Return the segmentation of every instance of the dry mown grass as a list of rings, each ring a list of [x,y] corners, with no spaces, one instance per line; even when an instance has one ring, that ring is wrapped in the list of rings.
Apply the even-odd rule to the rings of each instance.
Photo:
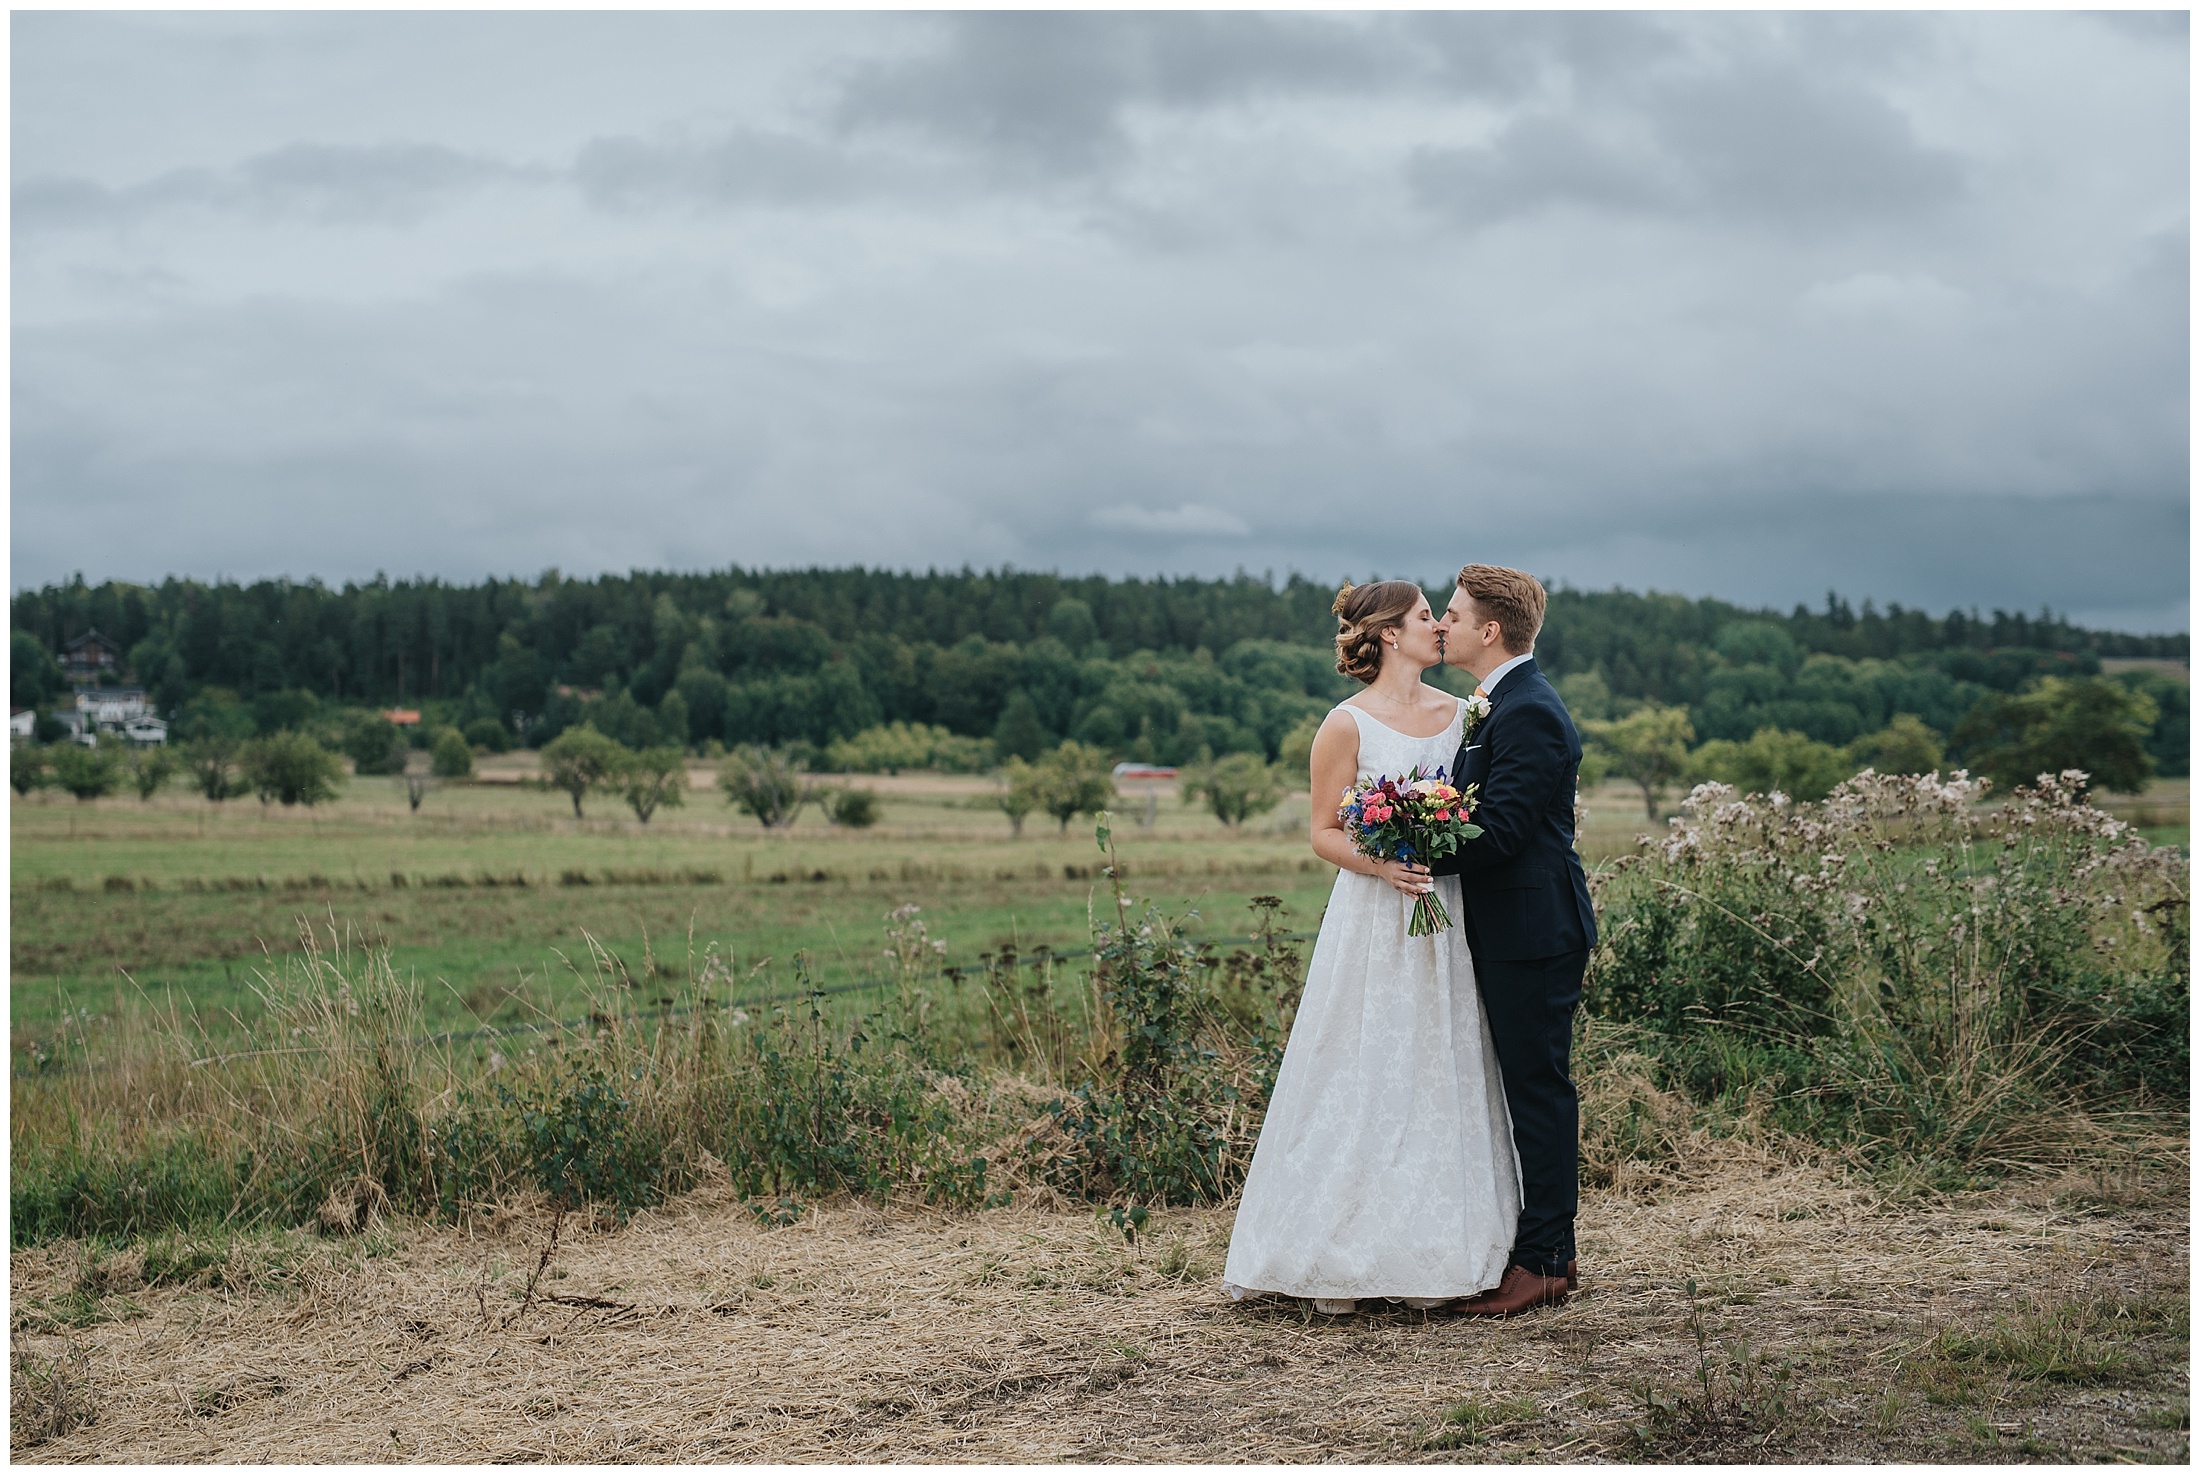
[[[15,1254],[15,1457],[44,1461],[981,1460],[2185,1459],[2187,1226],[2182,1162],[1904,1208],[1838,1177],[1726,1143],[1659,1174],[1634,1165],[1584,1205],[1585,1289],[1570,1305],[1502,1325],[1396,1311],[1332,1321],[1282,1303],[1232,1306],[1218,1292],[1229,1211],[1161,1211],[1135,1246],[1082,1210],[1007,1209],[960,1217],[839,1200],[770,1227],[720,1186],[615,1227],[565,1224],[547,1270],[526,1294],[549,1235],[548,1215],[518,1213],[467,1229],[396,1223],[349,1240],[278,1239],[219,1252],[168,1243],[107,1260],[65,1244]]]

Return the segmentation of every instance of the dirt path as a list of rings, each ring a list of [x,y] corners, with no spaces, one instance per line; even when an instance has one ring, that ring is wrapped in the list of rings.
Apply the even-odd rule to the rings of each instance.
[[[235,1288],[133,1288],[128,1258],[91,1266],[74,1246],[16,1253],[11,1269],[18,1363],[17,1459],[60,1461],[1474,1460],[1495,1459],[2185,1459],[2187,1240],[2183,1175],[2146,1185],[2045,1184],[1925,1209],[1894,1209],[1819,1172],[1731,1156],[1691,1178],[1597,1196],[1584,1206],[1584,1292],[1567,1306],[1501,1325],[1401,1311],[1330,1321],[1289,1305],[1233,1306],[1218,1299],[1227,1212],[1161,1213],[1135,1248],[1084,1211],[999,1210],[964,1219],[839,1201],[772,1228],[724,1193],[700,1192],[615,1231],[567,1232],[525,1313],[521,1296],[546,1240],[547,1218],[517,1217],[495,1231],[397,1225],[364,1257],[358,1241],[295,1245],[286,1269],[209,1271]],[[25,1448],[24,1373],[73,1347],[92,1423]]]

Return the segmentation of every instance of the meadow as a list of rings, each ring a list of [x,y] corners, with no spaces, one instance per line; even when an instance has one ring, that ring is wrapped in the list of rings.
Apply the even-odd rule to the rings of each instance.
[[[1002,947],[1082,952],[1100,863],[1085,818],[1064,833],[1046,816],[1031,816],[1015,838],[986,778],[932,774],[845,778],[881,794],[882,820],[864,831],[831,827],[813,807],[789,831],[767,831],[730,806],[698,765],[686,807],[660,812],[645,827],[609,795],[591,798],[577,821],[565,796],[529,787],[533,754],[483,760],[482,781],[439,786],[412,812],[400,777],[352,777],[339,803],[308,810],[166,792],[147,804],[123,795],[83,804],[50,790],[17,800],[12,811],[11,1026],[18,1054],[45,1041],[70,1011],[104,1015],[175,997],[216,1033],[254,1006],[253,977],[294,953],[300,918],[391,947],[398,966],[427,980],[426,1017],[439,1031],[570,1014],[592,938],[646,986],[686,976],[692,958],[714,941],[761,995],[783,991],[797,950],[818,984],[835,990],[882,977],[876,939],[883,914],[913,902],[962,966]],[[1192,937],[1243,937],[1251,895],[1279,894],[1300,931],[1315,929],[1334,874],[1307,850],[1303,793],[1234,834],[1168,789],[1125,791],[1116,807],[1127,876],[1171,912],[1197,911]],[[1635,793],[1614,783],[1590,797],[1585,852],[1619,854],[1644,827]],[[2181,804],[2181,781],[2170,781],[2157,808]]]
[[[1860,800],[1693,818],[1697,841],[1644,848],[1640,793],[1615,782],[1586,797],[1584,841],[1608,929],[1576,1047],[1584,1098],[1584,1294],[1561,1310],[1501,1327],[1393,1310],[1341,1321],[1217,1300],[1230,1209],[1331,876],[1304,845],[1304,794],[1235,833],[1168,793],[1121,795],[1111,821],[1124,913],[1089,819],[1010,828],[985,779],[927,774],[858,778],[884,800],[877,826],[765,832],[708,786],[643,826],[605,795],[580,819],[511,755],[409,807],[402,779],[355,778],[323,809],[37,794],[12,808],[14,1454],[22,1459],[1110,1458],[2181,1459],[2188,1450],[2185,1063],[2162,1021],[2184,1018],[2182,855],[2189,832],[2183,779],[2104,799],[2135,831],[2064,795],[1981,804],[1902,781]],[[1923,932],[1858,932],[1848,894]],[[1933,951],[1961,915],[1984,951]],[[1823,883],[1825,849],[1856,857],[1838,888]],[[1784,915],[1788,938],[1728,921]]]

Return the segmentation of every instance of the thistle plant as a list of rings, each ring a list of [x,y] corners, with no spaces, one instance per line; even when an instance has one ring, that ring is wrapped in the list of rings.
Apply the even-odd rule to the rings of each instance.
[[[1698,785],[1667,832],[1600,878],[1606,925],[1588,988],[1594,1013],[1651,1027],[1664,1065],[1694,1097],[1765,1106],[1786,1127],[1824,1139],[1972,1161],[2030,1152],[2083,1116],[2183,1098],[2187,1068],[2187,884],[2184,858],[2081,800],[2083,774],[2044,775],[1997,807],[1977,804],[1987,785],[1963,773],[1896,776],[1864,771],[1812,805],[1777,794],[1743,797],[1721,784]]]

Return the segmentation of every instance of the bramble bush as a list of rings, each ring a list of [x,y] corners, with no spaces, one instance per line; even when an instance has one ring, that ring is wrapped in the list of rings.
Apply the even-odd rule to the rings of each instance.
[[[1963,774],[1890,777],[1868,771],[1837,786],[1822,803],[1794,803],[1782,794],[1742,797],[1722,784],[1699,785],[1668,833],[1599,878],[1603,933],[1587,986],[1589,1012],[1634,1027],[1631,1049],[1654,1063],[1661,1084],[1732,1112],[1758,1111],[1794,1135],[1879,1156],[1975,1167],[2049,1152],[2089,1118],[2179,1108],[2188,1078],[2187,866],[2179,850],[2154,846],[2080,797],[2084,774],[2044,775],[1997,807],[1976,804],[1986,785]]]

